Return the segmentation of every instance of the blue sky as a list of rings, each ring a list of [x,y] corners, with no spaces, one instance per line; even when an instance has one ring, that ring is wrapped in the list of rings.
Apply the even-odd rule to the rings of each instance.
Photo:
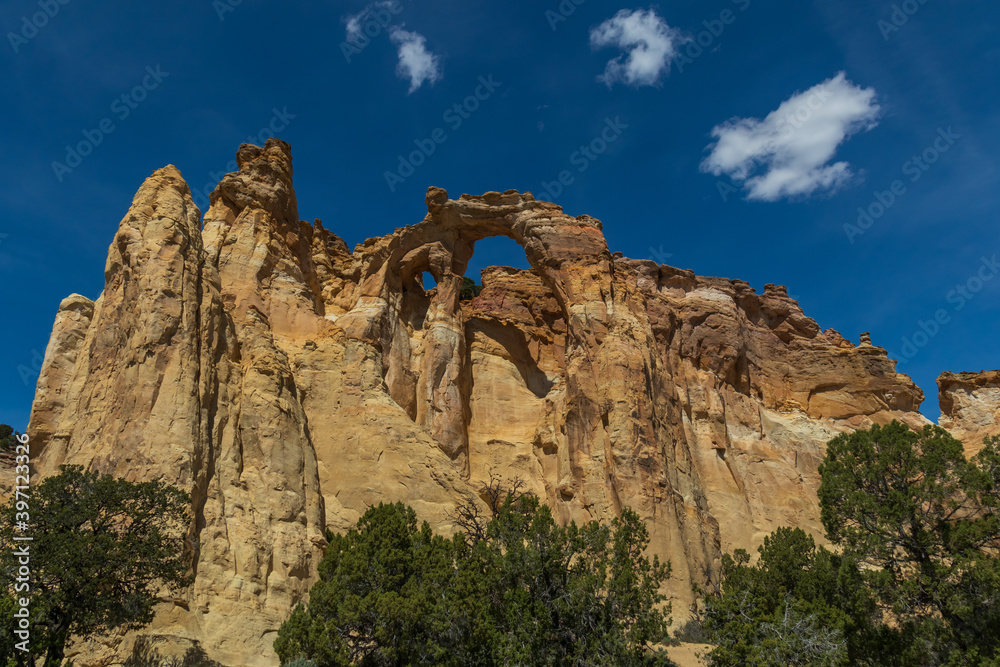
[[[25,428],[38,369],[59,301],[72,292],[98,297],[108,245],[138,186],[153,170],[171,162],[179,167],[194,191],[210,189],[248,137],[266,138],[269,124],[293,147],[300,217],[322,221],[352,245],[422,219],[427,186],[445,187],[451,195],[517,188],[602,220],[611,250],[713,275],[745,279],[760,291],[766,283],[785,284],[811,317],[855,342],[866,330],[926,392],[925,415],[937,418],[936,376],[941,372],[1000,368],[1000,277],[992,262],[1000,252],[997,218],[1000,213],[1000,4],[983,1],[910,0],[906,2],[725,0],[642,4],[600,0],[331,2],[285,3],[268,0],[179,0],[169,3],[88,3],[81,0],[7,0],[0,11],[0,59],[5,93],[0,171],[0,275],[7,326],[0,357],[0,422]],[[522,251],[505,239],[479,243],[471,274],[490,264],[526,266]]]

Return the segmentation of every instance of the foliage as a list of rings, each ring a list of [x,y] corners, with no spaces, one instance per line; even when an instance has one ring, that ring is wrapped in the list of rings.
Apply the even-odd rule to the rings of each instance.
[[[647,530],[636,514],[627,509],[612,525],[558,526],[549,509],[532,496],[507,493],[490,505],[495,514],[488,522],[475,523],[449,540],[433,534],[426,523],[418,526],[413,510],[398,503],[370,508],[354,529],[333,538],[320,567],[320,580],[312,589],[308,606],[300,605],[280,630],[274,647],[283,662],[305,656],[321,667],[352,664],[369,665],[625,665],[646,663],[648,645],[665,637],[669,609],[658,589],[669,575],[669,567],[641,555],[648,542]]]
[[[0,451],[5,452],[13,452],[18,443],[14,429],[10,426],[5,424],[0,424]]]
[[[459,298],[463,301],[473,299],[481,293],[483,287],[475,282],[473,279],[467,277],[463,277],[463,281],[460,290]]]
[[[148,637],[138,637],[133,645],[132,654],[124,661],[124,667],[223,667],[220,663],[210,659],[202,647],[196,643],[188,648],[181,657],[164,657],[155,646],[155,639]]]
[[[970,462],[965,459],[962,444],[940,427],[928,426],[916,433],[897,421],[889,425],[839,436],[829,443],[827,457],[821,468],[822,482],[819,490],[823,523],[830,538],[865,565],[865,583],[913,642],[915,653],[944,664],[971,656],[1000,658],[1000,516],[1000,439],[987,440],[982,451]]]
[[[320,665],[343,664],[434,664],[447,659],[446,648],[438,638],[447,630],[447,618],[439,600],[446,595],[454,573],[452,544],[443,538],[432,534],[427,524],[418,527],[415,513],[401,504],[381,505],[366,512],[356,527],[344,535],[334,535],[319,568],[320,580],[311,590],[308,610],[300,605],[281,629],[274,646],[282,660],[287,661],[301,655],[312,659]]]
[[[45,665],[59,665],[68,636],[138,628],[150,622],[161,588],[171,589],[188,583],[188,560],[183,552],[189,496],[161,481],[134,483],[87,471],[78,466],[61,466],[61,472],[35,485],[28,504],[30,544],[31,649],[34,656],[46,655]],[[24,518],[15,496],[4,511],[0,537],[0,568],[7,591],[15,592],[15,574],[19,565],[14,547],[25,544],[14,542],[15,524]]]
[[[704,644],[710,642],[711,636],[705,627],[704,622],[701,618],[691,618],[673,633],[673,644],[688,643]]]
[[[480,496],[484,503],[478,503],[470,499],[460,502],[455,511],[450,517],[454,525],[458,527],[466,540],[475,543],[486,539],[489,525],[492,519],[499,514],[505,502],[514,500],[522,494],[524,486],[523,480],[519,478],[514,479],[509,485],[505,485],[503,479],[491,468],[488,473],[490,478],[481,491]]]
[[[29,664],[27,655],[15,648],[16,644],[22,640],[14,633],[18,620],[14,615],[19,608],[14,597],[5,589],[0,592],[0,664],[4,667],[18,667]]]
[[[871,639],[866,633],[876,614],[875,603],[860,584],[860,574],[852,562],[815,545],[813,538],[800,529],[781,528],[768,536],[758,550],[760,557],[755,565],[750,565],[750,556],[744,549],[723,557],[723,589],[720,597],[707,599],[706,626],[719,644],[711,655],[712,665],[833,665],[862,664]]]
[[[940,427],[928,426],[917,432],[898,422],[835,437],[828,446],[819,493],[823,524],[838,553],[817,546],[802,530],[781,528],[767,537],[754,566],[745,550],[724,556],[722,591],[706,600],[706,625],[719,645],[711,654],[712,665],[959,665],[1000,666],[1000,438],[987,439],[984,449],[971,461],[966,461],[961,444]]]
[[[496,634],[491,655],[499,664],[636,664],[642,662],[644,647],[667,637],[668,611],[657,610],[664,600],[658,589],[669,575],[669,566],[642,556],[649,540],[647,529],[635,513],[628,509],[608,527],[593,521],[579,528],[575,523],[558,527],[549,509],[531,495],[507,498],[489,527],[486,539],[475,543],[469,561],[477,564],[476,570],[487,572],[488,618],[492,620]]]

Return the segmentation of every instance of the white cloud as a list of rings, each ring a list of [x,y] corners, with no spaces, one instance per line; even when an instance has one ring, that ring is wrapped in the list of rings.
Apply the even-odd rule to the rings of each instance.
[[[361,21],[365,13],[364,11],[360,13],[350,16],[345,19],[346,27],[346,41],[350,42],[354,42],[358,41],[362,34]]]
[[[388,23],[394,14],[398,13],[399,9],[395,0],[382,0],[369,4],[357,13],[344,18],[347,42],[354,43],[368,41],[364,33],[365,23],[370,23],[375,30],[374,34],[378,34]]]
[[[390,36],[393,42],[398,48],[399,62],[397,66],[397,74],[402,78],[410,80],[410,94],[422,86],[424,82],[434,83],[442,78],[440,58],[427,50],[425,37],[415,32],[410,32],[394,26],[390,30]]]
[[[657,85],[663,75],[669,72],[670,65],[677,54],[677,45],[686,41],[680,31],[670,27],[653,9],[647,10],[621,10],[614,16],[590,31],[590,45],[595,49],[613,46],[628,52],[608,62],[604,74],[597,78],[610,87],[618,81],[634,86]]]
[[[775,201],[785,197],[809,195],[818,192],[835,190],[851,178],[852,172],[848,162],[830,163],[840,145],[854,134],[874,128],[878,124],[879,108],[874,89],[855,86],[842,72],[806,91],[795,94],[762,120],[755,118],[736,118],[714,128],[711,135],[717,140],[707,148],[712,151],[701,165],[701,171],[718,176],[724,174],[743,184],[749,200]]]

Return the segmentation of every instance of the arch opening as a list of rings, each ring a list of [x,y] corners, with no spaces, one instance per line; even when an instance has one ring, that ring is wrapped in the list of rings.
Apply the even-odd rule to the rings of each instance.
[[[513,239],[507,236],[500,235],[482,238],[474,243],[473,252],[466,269],[465,276],[480,285],[482,270],[488,267],[499,266],[506,266],[518,269],[526,270],[531,268],[523,247]]]
[[[426,293],[430,291],[438,285],[432,274],[428,271],[420,271],[418,280]]]

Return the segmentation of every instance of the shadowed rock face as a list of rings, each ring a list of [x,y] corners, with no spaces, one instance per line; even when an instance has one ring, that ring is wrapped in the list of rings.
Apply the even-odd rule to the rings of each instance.
[[[752,548],[779,525],[796,525],[821,534],[815,490],[825,443],[838,432],[899,419],[919,427],[921,392],[877,346],[854,346],[832,330],[823,332],[780,287],[768,285],[760,296],[743,281],[714,278],[609,253],[600,222],[514,191],[452,200],[438,187],[428,190],[425,220],[350,249],[320,223],[299,222],[288,144],[270,139],[263,148],[245,145],[238,152],[239,172],[224,177],[203,220],[176,168],[159,169],[140,188],[109,249],[105,290],[95,303],[75,295],[61,303],[41,374],[29,428],[38,474],[53,474],[61,463],[76,463],[132,479],[162,478],[191,492],[196,583],[177,600],[163,604],[150,632],[178,645],[200,644],[211,658],[230,665],[277,665],[271,645],[279,626],[315,579],[325,529],[346,530],[372,503],[405,501],[437,530],[451,533],[455,502],[476,496],[492,469],[508,479],[518,476],[565,521],[610,520],[626,505],[636,510],[651,529],[651,551],[672,562],[675,617],[685,617],[692,583],[717,579],[721,549]],[[483,292],[473,301],[459,301],[461,282],[477,240],[506,235],[524,248],[531,270],[496,267],[483,271]],[[76,664],[88,665],[132,650],[132,635],[77,644]],[[425,291],[421,273],[432,274],[437,287]]]

